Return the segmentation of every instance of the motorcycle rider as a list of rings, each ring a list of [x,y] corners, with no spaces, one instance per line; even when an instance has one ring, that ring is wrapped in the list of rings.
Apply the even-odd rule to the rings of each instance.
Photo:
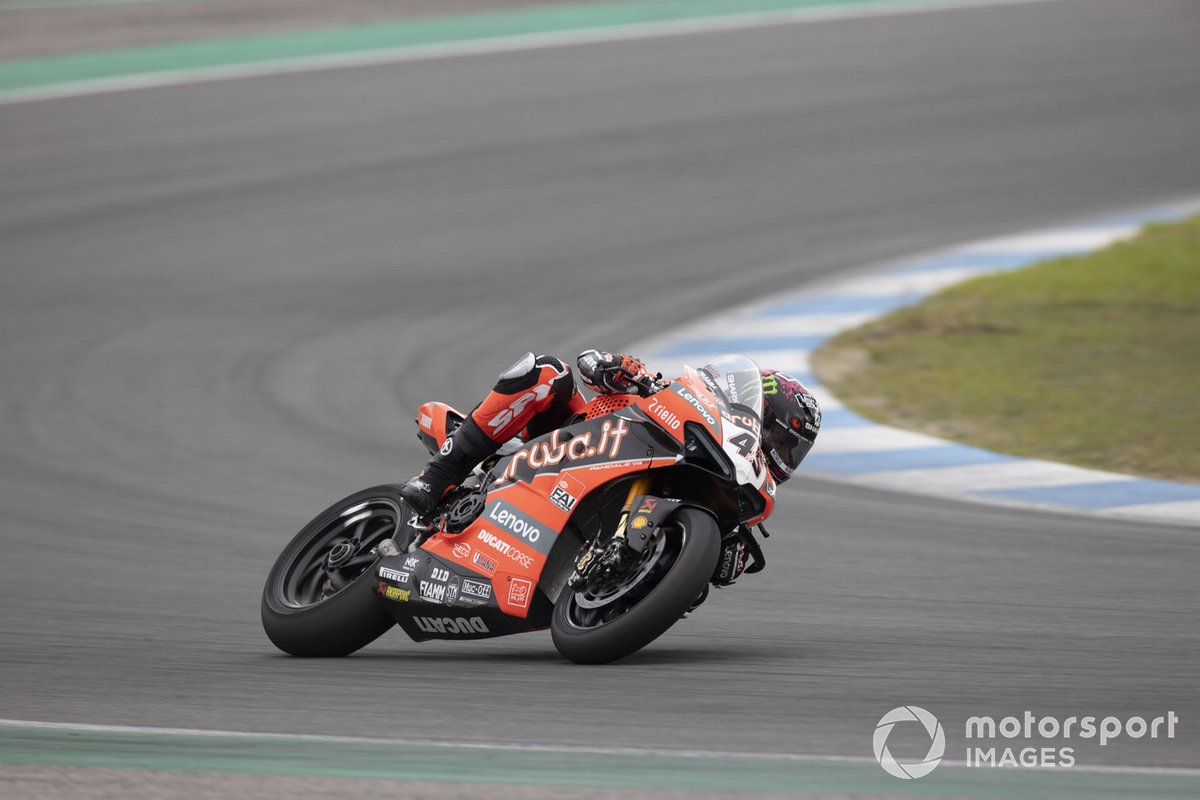
[[[421,516],[429,516],[449,489],[461,483],[480,462],[497,451],[500,446],[523,431],[527,440],[561,428],[571,416],[583,410],[586,401],[579,392],[568,366],[555,357],[529,353],[503,372],[490,393],[472,411],[421,472],[401,487],[400,494]],[[798,380],[778,370],[761,370],[764,399],[762,426],[762,449],[768,469],[777,484],[787,480],[812,447],[820,428],[821,414],[817,401]],[[650,376],[642,362],[630,356],[587,349],[576,360],[583,383],[597,394],[636,394],[638,382]]]

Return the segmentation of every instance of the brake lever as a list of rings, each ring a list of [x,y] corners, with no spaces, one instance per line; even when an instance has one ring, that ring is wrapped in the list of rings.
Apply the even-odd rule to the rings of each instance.
[[[624,367],[619,366],[615,368],[624,379],[632,386],[638,389],[638,395],[642,397],[646,397],[653,393],[645,383],[643,378],[639,378],[637,374]]]
[[[662,390],[667,384],[660,381],[661,373],[658,373],[658,380],[654,377],[647,375],[640,377],[624,367],[620,367],[621,373],[630,381],[628,382],[639,389],[638,395],[642,397],[648,397]]]

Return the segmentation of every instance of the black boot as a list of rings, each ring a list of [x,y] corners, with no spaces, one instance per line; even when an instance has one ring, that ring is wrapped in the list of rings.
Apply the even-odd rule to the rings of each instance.
[[[430,460],[424,470],[401,487],[400,495],[420,516],[428,516],[436,507],[449,488],[462,483],[476,465],[495,452],[499,445],[488,437],[469,416],[464,423],[448,438],[437,455]]]

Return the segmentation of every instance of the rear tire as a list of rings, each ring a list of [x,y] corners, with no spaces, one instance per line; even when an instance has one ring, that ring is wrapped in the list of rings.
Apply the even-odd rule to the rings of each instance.
[[[720,536],[717,523],[710,514],[695,508],[685,507],[675,511],[664,525],[663,529],[674,528],[674,533],[664,530],[665,535],[682,535],[682,545],[674,562],[656,586],[634,605],[615,619],[588,627],[581,626],[577,621],[576,592],[564,587],[555,606],[551,627],[553,641],[560,654],[575,663],[588,664],[609,663],[636,652],[663,634],[685,614],[706,587],[716,566],[720,552]]]
[[[363,490],[330,506],[303,528],[286,546],[271,569],[262,595],[261,616],[266,635],[280,650],[298,657],[337,657],[351,654],[378,638],[396,623],[374,591],[376,559],[369,552],[381,539],[393,537],[407,512],[396,486],[386,485]],[[341,542],[357,542],[356,549],[339,570],[324,569],[330,552]]]

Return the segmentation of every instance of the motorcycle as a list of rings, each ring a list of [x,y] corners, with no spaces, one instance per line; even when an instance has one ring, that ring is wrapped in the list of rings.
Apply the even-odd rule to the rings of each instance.
[[[728,356],[667,381],[658,376],[634,380],[637,394],[597,396],[560,429],[529,441],[513,440],[482,464],[425,519],[408,508],[394,484],[368,488],[333,504],[300,531],[277,558],[266,582],[260,608],[267,637],[282,651],[297,656],[328,657],[352,654],[398,624],[411,639],[481,639],[550,628],[556,649],[573,663],[606,663],[630,655],[656,639],[707,598],[710,582],[723,586],[735,572],[731,559],[750,557],[735,571],[757,572],[765,562],[751,528],[773,510],[775,486],[760,452],[762,391],[758,365],[744,356]],[[420,406],[417,435],[433,454],[466,418],[443,402]]]

